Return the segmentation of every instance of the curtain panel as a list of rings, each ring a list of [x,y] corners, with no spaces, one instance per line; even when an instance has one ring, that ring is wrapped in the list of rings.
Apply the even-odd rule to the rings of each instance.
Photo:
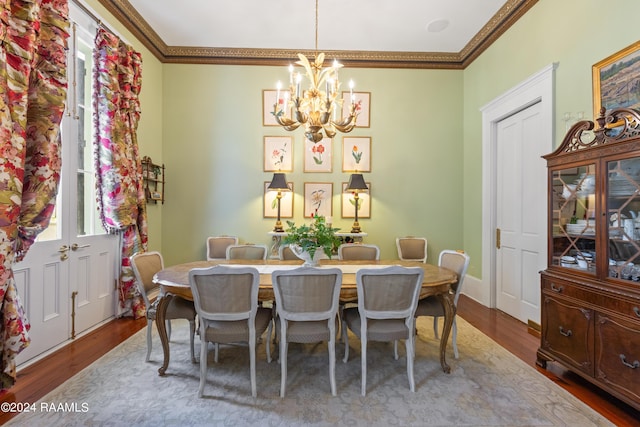
[[[60,123],[64,109],[67,89],[66,68],[66,51],[69,34],[68,0],[0,0],[0,212],[0,330],[2,355],[0,377],[0,388],[10,388],[16,381],[15,356],[30,344],[29,323],[18,295],[12,269],[14,263],[22,260],[40,232],[46,228],[53,212],[60,179],[61,159]]]
[[[147,250],[147,228],[146,201],[142,179],[142,169],[137,140],[137,130],[140,114],[141,67],[142,63],[141,55],[104,28],[99,28],[95,39],[94,60],[94,118],[96,134],[95,168],[97,176],[97,194],[102,224],[108,232],[120,235],[121,247],[121,257],[118,290],[120,316],[132,315],[136,318],[144,316],[145,312],[144,303],[136,288],[134,276],[128,258],[136,252]]]

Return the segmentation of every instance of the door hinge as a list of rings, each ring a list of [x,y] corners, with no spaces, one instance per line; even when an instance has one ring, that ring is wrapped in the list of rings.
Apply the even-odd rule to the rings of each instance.
[[[496,248],[499,249],[501,248],[501,230],[500,228],[496,228]]]

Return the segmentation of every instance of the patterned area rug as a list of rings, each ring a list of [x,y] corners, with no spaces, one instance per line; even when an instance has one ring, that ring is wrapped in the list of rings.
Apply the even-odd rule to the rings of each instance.
[[[350,360],[345,364],[341,362],[345,344],[338,343],[336,372],[338,396],[333,398],[330,392],[326,344],[311,345],[289,344],[287,397],[280,399],[280,371],[278,362],[266,363],[264,342],[258,346],[257,372],[258,398],[251,398],[247,348],[243,346],[221,346],[219,364],[213,363],[213,351],[209,351],[208,378],[203,398],[198,398],[199,365],[190,363],[187,321],[174,321],[171,348],[171,361],[165,378],[157,375],[162,353],[158,337],[154,332],[152,361],[145,364],[146,347],[145,330],[139,332],[36,403],[35,412],[22,414],[10,421],[8,425],[51,426],[159,426],[266,425],[271,426],[328,425],[374,426],[603,426],[612,424],[534,369],[518,359],[462,319],[458,317],[458,345],[461,359],[454,359],[450,347],[447,355],[452,374],[443,374],[438,361],[438,341],[434,339],[431,319],[419,318],[418,325],[417,355],[415,361],[416,393],[410,393],[403,354],[404,347],[400,343],[401,359],[394,361],[392,344],[373,342],[369,346],[367,396],[360,395],[360,344],[356,337],[350,336]]]

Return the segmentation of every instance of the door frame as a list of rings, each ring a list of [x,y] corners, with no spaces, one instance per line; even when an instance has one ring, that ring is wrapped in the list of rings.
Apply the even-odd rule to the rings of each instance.
[[[496,308],[496,256],[495,239],[497,195],[497,180],[496,176],[497,158],[497,123],[501,120],[536,103],[540,103],[543,129],[541,133],[547,135],[548,141],[543,142],[551,149],[554,145],[555,122],[554,117],[554,101],[555,73],[558,63],[551,63],[522,82],[480,108],[482,115],[482,192],[483,196],[482,211],[482,281],[474,286],[467,286],[465,290],[466,294],[491,308]]]

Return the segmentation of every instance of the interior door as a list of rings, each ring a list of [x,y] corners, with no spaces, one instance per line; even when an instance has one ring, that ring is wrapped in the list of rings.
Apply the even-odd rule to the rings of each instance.
[[[497,123],[497,200],[496,223],[497,228],[496,279],[496,304],[497,308],[526,323],[530,320],[540,323],[540,308],[539,273],[546,265],[546,170],[538,142],[541,137],[541,104],[537,103]]]
[[[73,26],[68,59],[69,83],[67,109],[61,125],[62,147],[62,166],[60,187],[54,214],[49,227],[41,233],[23,261],[14,266],[18,287],[31,327],[30,331],[31,343],[16,359],[19,365],[71,339],[80,333],[115,315],[115,261],[118,248],[117,237],[107,234],[101,226],[96,205],[93,153],[92,106],[92,50],[95,27],[80,10],[69,4]]]

